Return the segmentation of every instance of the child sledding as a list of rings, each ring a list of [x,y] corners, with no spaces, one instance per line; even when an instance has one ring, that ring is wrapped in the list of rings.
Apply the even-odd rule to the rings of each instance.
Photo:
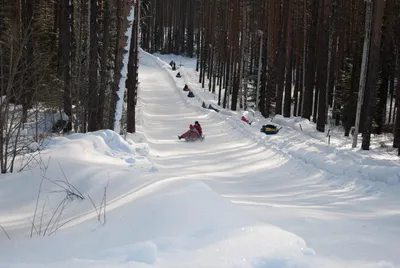
[[[184,139],[188,142],[189,141],[196,141],[198,140],[203,141],[204,139],[202,128],[198,121],[195,121],[194,125],[190,124],[189,129],[189,130],[184,133],[180,135],[178,135],[178,138],[179,140]]]
[[[188,92],[187,97],[192,98],[196,96],[194,94],[187,85],[186,83],[184,87],[183,86],[183,91]]]

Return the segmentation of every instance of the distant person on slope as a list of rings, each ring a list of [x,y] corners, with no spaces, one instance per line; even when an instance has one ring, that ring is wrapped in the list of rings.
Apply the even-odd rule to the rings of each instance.
[[[177,70],[176,69],[176,64],[173,60],[170,62],[170,66],[171,66],[173,71]]]
[[[191,90],[190,92],[190,88],[187,96],[187,97],[192,98],[196,96],[194,94]]]
[[[248,119],[244,116],[242,116],[241,119],[243,121],[249,124],[250,124]]]
[[[202,128],[198,121],[195,121],[194,127],[191,123],[188,131],[179,136],[178,135],[179,140],[183,138],[185,138],[190,135],[192,139],[192,140],[196,140],[197,138],[202,137]]]

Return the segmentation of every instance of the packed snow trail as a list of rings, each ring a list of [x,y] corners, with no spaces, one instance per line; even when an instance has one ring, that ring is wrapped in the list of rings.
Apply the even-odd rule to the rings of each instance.
[[[318,255],[333,258],[374,261],[385,260],[400,265],[400,249],[396,246],[400,238],[399,212],[399,197],[383,184],[383,191],[368,187],[357,187],[351,178],[341,178],[325,172],[312,165],[286,155],[274,148],[269,148],[257,143],[249,136],[214,112],[201,108],[200,101],[197,107],[188,103],[186,93],[176,86],[172,78],[147,55],[143,56],[140,74],[141,88],[138,101],[138,131],[145,134],[151,149],[150,157],[160,170],[171,177],[176,177],[188,180],[196,180],[200,178],[215,191],[235,203],[248,214],[262,222],[272,223],[298,235],[306,240],[308,246],[314,249]],[[177,140],[177,136],[187,129],[189,124],[193,124],[196,119],[200,122],[207,139],[203,142],[189,143]]]
[[[208,268],[343,268],[393,268],[399,265],[398,243],[399,239],[399,206],[398,187],[390,187],[383,183],[346,177],[347,173],[338,177],[313,161],[307,162],[294,151],[282,150],[279,145],[290,141],[293,147],[302,142],[301,133],[286,128],[282,135],[266,138],[253,127],[235,119],[236,114],[230,111],[215,112],[200,108],[199,96],[207,94],[191,79],[178,80],[166,68],[167,64],[141,52],[140,89],[137,110],[138,133],[122,136],[110,130],[106,130],[46,139],[46,146],[40,152],[40,161],[25,172],[0,175],[0,267],[15,268],[85,267],[90,268],[118,267],[173,268],[185,267]],[[189,143],[176,139],[195,120],[200,121],[208,138],[203,142]],[[181,82],[188,82],[195,91],[197,98],[187,99],[181,87]],[[313,156],[325,159],[324,150],[318,150],[311,142],[301,147],[314,152]],[[71,185],[83,198],[71,198],[65,185]]]

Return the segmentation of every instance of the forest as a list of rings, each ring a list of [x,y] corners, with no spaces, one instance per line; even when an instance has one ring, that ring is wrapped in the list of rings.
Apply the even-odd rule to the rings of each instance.
[[[363,134],[362,149],[369,150],[371,134],[394,133],[393,147],[398,148],[400,144],[400,121],[399,98],[400,86],[397,82],[400,74],[400,2],[393,0],[354,1],[338,0],[239,0],[168,1],[154,0],[146,2],[148,16],[143,23],[141,45],[146,51],[181,54],[197,58],[202,86],[217,94],[220,105],[234,110],[241,108],[246,109],[251,102],[265,117],[281,114],[286,117],[299,116],[315,121],[318,131],[325,132],[328,123],[343,126],[345,137],[356,131]]]
[[[280,114],[286,117],[300,116],[316,123],[317,130],[323,132],[331,125],[342,126],[345,136],[362,134],[362,150],[369,150],[371,134],[393,133],[393,147],[400,148],[400,82],[400,2],[395,0],[143,0],[0,0],[0,145],[1,173],[10,170],[10,161],[16,154],[15,146],[33,121],[33,141],[38,142],[44,137],[37,122],[48,116],[59,114],[58,120],[50,130],[81,133],[109,128],[121,132],[135,132],[135,108],[137,96],[139,64],[139,47],[151,53],[176,54],[197,58],[197,69],[200,75],[199,83],[206,89],[216,94],[220,105],[231,110],[253,108],[268,117]],[[124,55],[129,55],[126,78],[124,76]],[[123,130],[119,130],[121,122]]]

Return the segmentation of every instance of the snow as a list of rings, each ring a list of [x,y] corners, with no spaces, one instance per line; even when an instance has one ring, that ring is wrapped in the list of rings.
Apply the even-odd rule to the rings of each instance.
[[[260,126],[271,121],[251,111],[227,111],[218,106],[215,96],[199,86],[194,60],[172,55],[152,55],[141,51],[140,86],[137,111],[137,133],[122,137],[116,132],[108,130],[46,139],[41,152],[42,164],[28,171],[0,176],[0,223],[11,239],[0,229],[0,267],[20,268],[25,267],[192,267],[313,268],[328,267],[391,268],[400,266],[400,253],[398,243],[400,236],[400,165],[396,155],[376,148],[368,153],[351,149],[351,141],[340,137],[338,130],[332,130],[330,146],[326,140],[326,134],[314,132],[312,123],[299,118],[286,119],[277,115],[271,122],[284,128],[277,135],[267,136],[259,132]],[[186,130],[196,119],[201,123],[207,138],[204,142],[186,143],[177,139],[177,135]],[[178,79],[167,63],[174,59],[183,77]],[[186,82],[197,97],[189,99],[181,89]],[[222,111],[218,112],[200,107],[203,101]],[[66,198],[67,192],[71,190],[84,198]],[[37,209],[33,237],[29,239],[36,205]],[[242,115],[255,120],[251,126],[240,120]],[[56,210],[62,202],[64,210]]]
[[[127,43],[124,49],[125,51],[123,58],[123,66],[121,72],[121,77],[117,93],[118,97],[119,98],[117,102],[115,115],[114,126],[114,131],[119,134],[121,130],[121,121],[123,110],[124,97],[126,88],[126,82],[128,73],[129,53],[130,48],[131,44],[132,35],[132,31],[134,16],[134,6],[133,4],[130,13],[127,19],[129,24],[125,33],[125,35],[127,38]]]
[[[22,130],[22,134],[28,136],[34,136],[37,130],[39,134],[40,133],[51,133],[53,125],[60,120],[68,121],[69,117],[64,113],[66,112],[61,112],[53,113],[49,115],[43,114],[42,115],[43,111],[39,111],[40,115],[42,118],[36,123],[35,121],[31,122],[28,122],[24,124],[24,129]]]

